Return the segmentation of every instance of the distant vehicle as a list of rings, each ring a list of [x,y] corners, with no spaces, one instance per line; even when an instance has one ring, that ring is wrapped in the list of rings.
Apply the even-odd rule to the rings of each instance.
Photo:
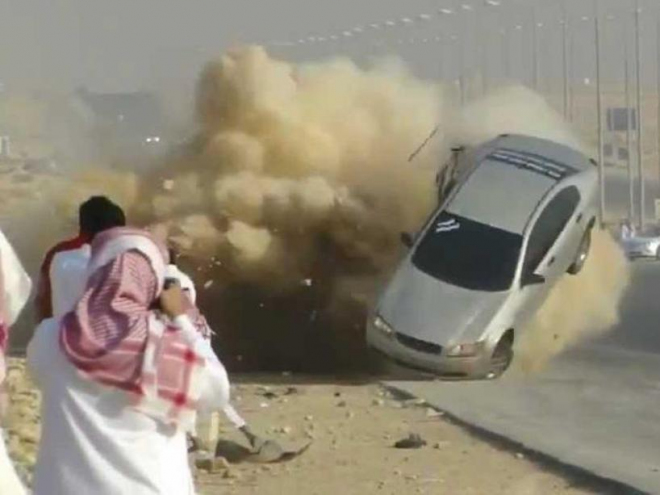
[[[660,260],[660,227],[652,227],[640,233],[633,233],[628,237],[622,237],[620,243],[629,259],[633,260],[643,258],[650,258]]]
[[[367,326],[368,345],[403,365],[441,375],[471,378],[495,378],[504,373],[512,361],[514,340],[544,301],[551,288],[565,273],[576,274],[582,270],[590,250],[591,233],[596,221],[598,183],[596,165],[580,152],[554,142],[521,135],[505,135],[476,148],[456,150],[451,172],[439,176],[438,184],[442,202],[416,237],[404,233],[401,237],[410,250],[378,300]]]

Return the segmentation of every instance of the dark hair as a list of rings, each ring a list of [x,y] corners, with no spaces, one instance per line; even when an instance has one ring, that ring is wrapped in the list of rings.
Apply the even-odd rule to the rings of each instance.
[[[126,226],[126,220],[124,212],[120,207],[104,196],[94,196],[82,203],[79,209],[79,222],[80,232],[91,236],[92,237],[99,233],[114,227]]]

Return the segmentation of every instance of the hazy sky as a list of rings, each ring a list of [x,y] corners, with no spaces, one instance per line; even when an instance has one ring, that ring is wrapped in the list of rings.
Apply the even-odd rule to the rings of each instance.
[[[0,80],[8,87],[50,88],[67,89],[84,84],[95,90],[118,91],[192,82],[204,61],[236,43],[297,39],[312,35],[327,35],[365,24],[433,12],[443,7],[456,9],[460,2],[434,0],[23,0],[0,0]],[[459,67],[456,49],[438,43],[397,45],[399,39],[423,39],[439,34],[467,36],[466,54],[471,55],[463,65],[475,64],[477,59],[474,40],[477,29],[487,39],[489,68],[494,77],[504,70],[503,46],[508,46],[512,70],[517,77],[529,77],[531,62],[531,0],[501,0],[502,5],[495,10],[491,8],[479,18],[475,14],[456,16],[444,23],[438,19],[421,27],[392,29],[352,40],[341,45],[330,44],[278,49],[276,53],[296,59],[312,59],[342,52],[358,56],[366,54],[397,52],[410,61],[417,72],[430,77],[438,77],[440,56],[445,56],[444,71],[453,75]],[[561,2],[557,0],[539,0],[537,18],[544,24],[539,35],[539,51],[544,76],[561,75]],[[612,20],[604,19],[603,40],[606,75],[613,77],[618,73],[623,55],[621,20],[625,11],[631,16],[633,0],[600,0],[603,13],[618,16]],[[593,26],[580,18],[589,13],[593,2],[588,0],[567,0],[575,33],[572,51],[576,76],[593,72]],[[646,0],[644,17],[644,70],[648,77],[655,74],[655,13],[650,11],[658,2]],[[508,44],[498,36],[500,27],[512,29]],[[483,5],[483,0],[462,0],[475,6]],[[526,27],[521,31],[515,31],[514,26],[519,23]],[[374,48],[373,42],[383,41],[383,48]]]

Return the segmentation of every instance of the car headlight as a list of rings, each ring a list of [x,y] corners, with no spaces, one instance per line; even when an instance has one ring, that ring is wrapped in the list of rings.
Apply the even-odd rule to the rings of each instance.
[[[394,334],[394,331],[390,325],[386,323],[384,319],[379,316],[376,316],[373,322],[374,327],[378,330],[383,334],[391,338]]]
[[[483,350],[484,346],[484,342],[473,343],[457,344],[448,348],[447,356],[452,357],[473,357],[479,354]]]

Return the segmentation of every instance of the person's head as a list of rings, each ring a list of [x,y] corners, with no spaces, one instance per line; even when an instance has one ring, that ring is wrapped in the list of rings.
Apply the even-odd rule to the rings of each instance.
[[[126,225],[126,220],[124,212],[120,207],[104,196],[94,196],[82,203],[79,209],[79,223],[80,233],[87,235],[93,238],[99,233],[114,227],[122,227]]]

